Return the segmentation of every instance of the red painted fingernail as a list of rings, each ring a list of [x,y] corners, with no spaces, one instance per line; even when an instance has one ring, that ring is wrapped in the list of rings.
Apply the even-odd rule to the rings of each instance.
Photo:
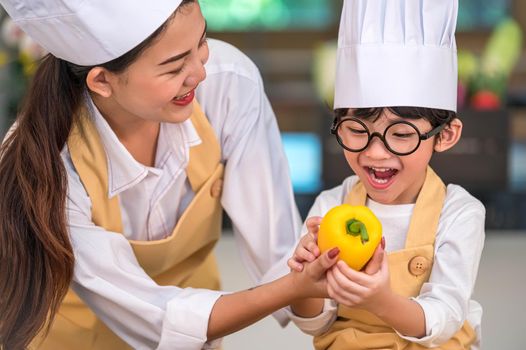
[[[338,247],[336,247],[332,249],[328,252],[328,257],[331,259],[333,259],[338,255],[340,251]]]
[[[385,237],[382,237],[381,241],[381,245],[382,249],[385,249]]]

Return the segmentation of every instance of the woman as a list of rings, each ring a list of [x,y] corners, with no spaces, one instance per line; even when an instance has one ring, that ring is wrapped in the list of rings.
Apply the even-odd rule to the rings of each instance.
[[[317,273],[294,274],[256,289],[227,295],[218,291],[219,281],[212,249],[219,236],[222,207],[232,219],[242,258],[253,278],[259,282],[280,277],[282,265],[270,271],[295,242],[299,224],[276,124],[255,66],[237,50],[222,42],[206,42],[206,24],[196,1],[161,1],[147,5],[137,0],[79,2],[64,0],[48,5],[1,0],[8,13],[29,34],[51,53],[41,63],[16,125],[2,146],[0,168],[0,228],[1,232],[0,337],[4,349],[25,348],[39,331],[32,345],[44,349],[90,349],[149,348],[196,349],[217,344],[210,341],[241,328],[290,303],[294,298],[323,293],[323,264],[316,262],[311,269]],[[46,338],[48,319],[54,321]]]

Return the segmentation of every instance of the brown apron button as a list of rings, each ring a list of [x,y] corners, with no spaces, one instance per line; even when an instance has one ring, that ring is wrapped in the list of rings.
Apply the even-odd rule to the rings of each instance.
[[[211,187],[210,193],[213,198],[216,198],[220,196],[222,192],[223,182],[223,180],[222,179],[218,179],[216,180],[215,180]]]
[[[425,273],[429,269],[430,265],[429,260],[426,258],[422,256],[416,256],[411,259],[409,263],[409,271],[412,275],[417,276],[419,276]]]

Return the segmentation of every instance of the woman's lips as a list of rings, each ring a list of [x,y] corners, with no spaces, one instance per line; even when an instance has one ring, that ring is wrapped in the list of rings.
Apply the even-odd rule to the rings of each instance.
[[[195,96],[195,90],[192,90],[190,91],[184,95],[173,99],[173,103],[180,106],[185,106],[191,103],[193,100]]]

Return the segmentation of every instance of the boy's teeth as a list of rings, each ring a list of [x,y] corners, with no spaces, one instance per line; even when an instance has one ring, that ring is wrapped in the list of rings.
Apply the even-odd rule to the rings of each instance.
[[[382,184],[384,184],[388,182],[388,180],[386,179],[379,179],[373,176],[375,181],[376,182]]]
[[[391,170],[391,168],[379,168],[371,167],[371,168],[373,171],[384,172]]]

